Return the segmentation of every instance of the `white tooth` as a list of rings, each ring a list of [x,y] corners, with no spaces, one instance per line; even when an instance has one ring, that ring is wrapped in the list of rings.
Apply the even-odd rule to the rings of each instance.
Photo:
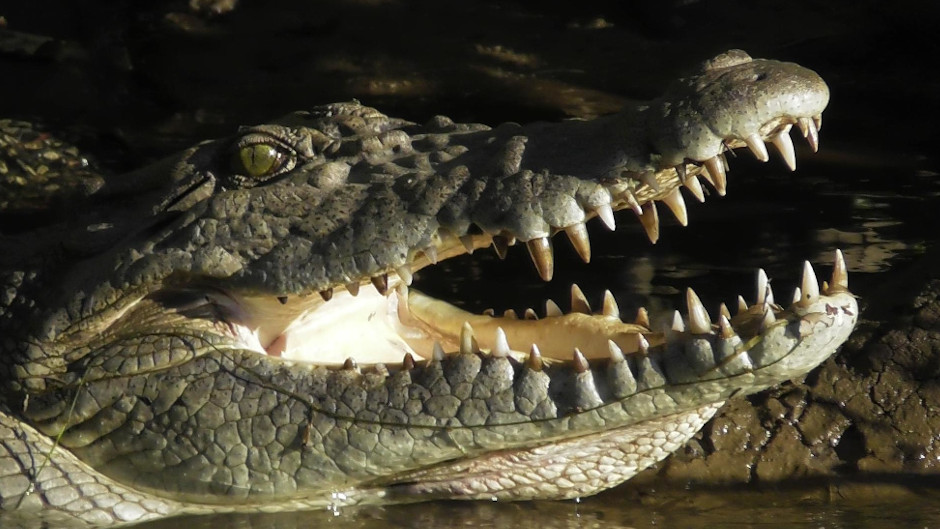
[[[545,301],[546,307],[545,311],[546,317],[554,317],[561,316],[564,314],[558,305],[553,301],[553,300],[549,299]]]
[[[571,312],[576,312],[590,315],[592,312],[590,305],[582,291],[577,284],[572,284],[571,291]]]
[[[763,319],[760,326],[761,331],[766,329],[776,321],[776,319],[772,309],[769,305],[765,304],[763,308],[764,308]]]
[[[683,184],[693,195],[700,203],[704,203],[705,199],[704,191],[698,178],[698,177],[694,175],[684,180]]]
[[[487,308],[486,310],[485,308],[481,314],[485,316],[495,317],[495,309],[491,308]]]
[[[396,269],[397,273],[402,280],[405,285],[410,286],[413,281],[413,275],[410,266],[406,265],[402,265]]]
[[[518,315],[516,313],[513,309],[508,309],[503,313],[503,317],[508,319],[512,319],[514,320],[518,319]]]
[[[602,312],[604,316],[620,319],[620,311],[615,298],[609,290],[605,290],[604,295]]]
[[[445,357],[445,353],[443,349],[441,344],[436,340],[433,345],[432,356],[433,361],[442,361]]]
[[[497,327],[495,334],[495,340],[494,345],[491,351],[492,356],[499,358],[503,358],[508,357],[511,351],[505,332],[501,327]]]
[[[530,348],[530,352],[526,359],[526,365],[531,369],[535,371],[541,371],[543,367],[542,357],[540,353],[539,349],[536,344],[533,343]]]
[[[658,240],[660,228],[656,203],[652,200],[642,205],[643,213],[639,218],[640,221],[651,243],[655,244]]]
[[[720,196],[724,196],[726,193],[727,179],[724,167],[724,162],[716,156],[706,160],[703,162],[712,184]]]
[[[757,159],[763,162],[769,161],[769,155],[766,149],[766,147],[762,139],[758,133],[754,133],[745,138],[745,141],[748,147]]]
[[[819,143],[818,132],[814,121],[809,118],[799,118],[798,123],[802,134],[806,139],[813,152],[818,152]]]
[[[766,273],[763,269],[758,269],[757,288],[757,293],[756,304],[765,304],[766,298],[768,287],[768,279]]]
[[[535,321],[539,319],[539,318],[536,312],[531,308],[527,308],[524,313],[524,319],[529,320]]]
[[[802,293],[800,288],[796,287],[794,290],[793,298],[792,299],[792,303],[796,303],[802,300]]]
[[[816,127],[817,131],[820,131],[822,127],[822,114],[813,117],[813,120]]]
[[[691,288],[687,288],[687,304],[689,316],[689,325],[690,331],[694,334],[705,334],[711,332],[711,324],[710,317],[697,294]]]
[[[580,258],[586,263],[590,262],[591,255],[590,242],[589,236],[586,227],[584,223],[579,223],[566,227],[564,230]]]
[[[742,295],[738,295],[737,299],[738,305],[738,314],[746,313],[748,309],[748,305],[744,299]]]
[[[766,290],[765,302],[771,305],[775,303],[774,293],[773,292],[771,284],[768,282]]]
[[[719,316],[719,333],[721,338],[726,340],[732,338],[735,334],[730,322],[730,318],[728,318],[724,315]]]
[[[616,224],[613,211],[609,204],[603,204],[605,205],[598,206],[595,211],[607,228],[613,232],[616,228]]]
[[[724,316],[730,320],[731,316],[730,312],[725,303],[721,302],[719,308],[719,315]]]
[[[479,346],[474,336],[472,328],[468,322],[464,322],[460,334],[460,352],[466,354],[479,352]]]
[[[834,266],[831,278],[831,287],[838,287],[844,290],[848,290],[848,275],[845,261],[841,250],[837,249],[835,252],[835,257]]]
[[[680,313],[678,311],[674,311],[672,320],[670,328],[673,331],[681,333],[685,331],[685,327]]]
[[[792,141],[789,135],[789,127],[774,136],[772,142],[780,153],[791,172],[796,170],[796,158]]]
[[[643,327],[650,330],[650,321],[648,311],[644,307],[640,307],[637,312],[637,315],[634,321],[635,324]]]
[[[678,188],[677,188],[661,199],[672,212],[682,226],[688,226],[688,216],[686,206],[683,198]]]
[[[802,294],[802,298],[809,302],[818,298],[820,293],[819,288],[818,281],[812,266],[809,261],[805,261],[804,264],[801,286]]]
[[[590,366],[587,360],[578,348],[575,348],[573,354],[573,358],[572,358],[574,366],[576,372],[583,373],[589,370]]]
[[[649,347],[649,343],[643,334],[637,334],[638,346],[638,350],[640,354],[644,355],[648,354]]]
[[[623,353],[621,348],[612,340],[608,340],[608,348],[611,362],[615,363],[624,361],[625,357]]]
[[[621,196],[627,203],[630,208],[638,215],[642,215],[643,211],[641,206],[637,200],[632,192],[627,191]]]

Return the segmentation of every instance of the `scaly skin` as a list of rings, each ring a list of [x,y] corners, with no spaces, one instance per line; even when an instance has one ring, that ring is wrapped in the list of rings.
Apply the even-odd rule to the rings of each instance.
[[[543,279],[552,277],[551,235],[563,230],[586,261],[591,255],[584,222],[596,215],[612,229],[614,209],[634,209],[652,241],[658,238],[658,201],[686,222],[681,185],[703,200],[700,176],[725,193],[724,149],[746,146],[766,160],[765,140],[777,145],[788,165],[796,165],[787,133],[797,123],[813,147],[829,91],[817,74],[793,64],[756,59],[734,50],[716,58],[648,104],[600,119],[549,124],[460,125],[440,117],[421,127],[354,103],[341,103],[290,115],[277,123],[244,129],[234,137],[204,144],[136,173],[110,179],[75,202],[85,214],[4,239],[0,381],[0,504],[6,509],[42,508],[96,523],[138,520],[185,512],[312,507],[449,498],[478,499],[573,498],[613,487],[678,448],[731,396],[751,393],[805,373],[835,351],[855,326],[857,309],[839,253],[831,280],[821,288],[807,262],[799,295],[788,308],[776,305],[765,281],[756,304],[712,321],[694,292],[688,291],[688,321],[677,316],[666,332],[653,332],[643,311],[634,323],[624,323],[611,296],[596,315],[575,287],[569,315],[550,305],[542,319],[470,314],[406,287],[414,270],[492,244],[498,252],[524,240]]]

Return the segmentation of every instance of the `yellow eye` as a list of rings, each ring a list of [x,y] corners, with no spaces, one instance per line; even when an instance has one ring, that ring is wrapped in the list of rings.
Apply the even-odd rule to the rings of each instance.
[[[233,162],[233,168],[238,173],[244,174],[253,178],[262,178],[273,175],[280,169],[284,162],[285,155],[281,150],[276,147],[269,144],[260,143],[241,146],[236,150]]]

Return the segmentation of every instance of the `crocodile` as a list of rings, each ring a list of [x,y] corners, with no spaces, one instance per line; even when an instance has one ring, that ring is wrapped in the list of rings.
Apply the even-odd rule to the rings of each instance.
[[[596,312],[576,285],[568,312],[548,300],[543,312],[472,313],[410,287],[416,271],[491,246],[502,256],[515,244],[525,245],[542,280],[554,276],[553,235],[563,232],[584,262],[592,257],[586,221],[615,229],[615,211],[632,209],[652,243],[659,239],[659,207],[666,206],[684,226],[688,221],[682,190],[702,202],[709,190],[725,195],[728,150],[746,148],[764,162],[771,143],[791,170],[797,165],[790,130],[799,130],[815,152],[829,88],[815,72],[792,63],[758,59],[734,49],[707,61],[651,101],[598,119],[490,127],[435,117],[423,125],[391,117],[353,100],[293,113],[273,123],[242,128],[232,137],[203,143],[138,171],[70,188],[65,209],[46,222],[4,228],[0,299],[0,507],[5,510],[40,511],[102,525],[189,513],[319,508],[446,499],[514,500],[579,498],[616,486],[681,447],[729,398],[753,393],[804,374],[831,355],[850,335],[859,314],[841,253],[836,251],[831,279],[820,284],[809,261],[791,303],[778,304],[765,274],[759,273],[755,303],[740,298],[735,316],[723,304],[714,319],[692,289],[686,292],[687,311],[654,326],[644,308],[626,319],[608,291]]]

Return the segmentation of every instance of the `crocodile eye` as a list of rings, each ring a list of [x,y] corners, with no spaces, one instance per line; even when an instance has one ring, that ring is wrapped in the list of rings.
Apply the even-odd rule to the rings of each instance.
[[[232,168],[235,173],[245,175],[254,179],[263,180],[281,172],[292,156],[284,148],[266,143],[252,143],[238,146],[233,154]]]

